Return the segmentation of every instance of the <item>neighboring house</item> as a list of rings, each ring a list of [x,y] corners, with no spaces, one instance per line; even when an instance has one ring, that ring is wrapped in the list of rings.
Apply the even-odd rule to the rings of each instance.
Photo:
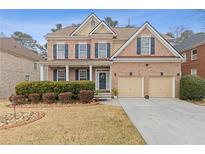
[[[40,63],[41,65],[41,80],[45,80],[60,81],[64,80],[68,81],[81,80],[90,80],[95,82],[96,90],[100,90],[102,92],[110,92],[113,87],[117,88],[119,93],[119,97],[143,97],[148,94],[151,97],[178,97],[179,91],[179,83],[181,75],[181,62],[183,61],[183,57],[146,21],[140,28],[110,28],[94,14],[90,14],[78,27],[67,27],[54,33],[50,33],[45,36],[47,40],[48,48],[48,60]],[[44,67],[48,68],[48,78],[44,78],[43,73]]]
[[[15,85],[20,82],[34,80],[39,80],[39,67],[37,63],[36,62],[44,60],[38,56],[38,54],[33,51],[29,49],[24,47],[11,38],[0,38],[0,98],[8,98],[11,94],[15,92]]]
[[[176,46],[176,49],[183,55],[185,59],[184,63],[182,63],[182,74],[185,75],[196,75],[200,76],[205,79],[205,33],[200,33],[192,35],[190,38],[189,38],[183,41],[180,45]]]

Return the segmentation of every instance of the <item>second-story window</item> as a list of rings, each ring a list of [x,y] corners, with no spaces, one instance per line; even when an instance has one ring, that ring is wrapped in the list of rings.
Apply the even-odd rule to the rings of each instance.
[[[57,44],[57,59],[65,59],[65,44]]]
[[[98,43],[98,58],[107,58],[107,43]]]
[[[184,53],[182,54],[184,58],[184,62],[188,61],[187,60],[187,58],[186,53]]]
[[[87,44],[79,44],[79,58],[82,59],[86,59],[87,57]]]
[[[147,37],[142,37],[141,40],[141,54],[150,54],[151,50],[151,38]]]
[[[191,60],[196,60],[197,58],[197,50],[195,49],[191,51]]]

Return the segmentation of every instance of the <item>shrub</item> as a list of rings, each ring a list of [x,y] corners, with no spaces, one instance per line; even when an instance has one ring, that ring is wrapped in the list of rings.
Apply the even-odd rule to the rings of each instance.
[[[54,103],[55,101],[55,96],[57,96],[53,93],[46,93],[42,95],[42,98],[43,102],[48,103]]]
[[[56,94],[57,95],[61,93],[66,92],[68,91],[72,93],[72,98],[74,99],[78,99],[79,97],[80,90],[93,90],[94,92],[95,86],[94,82],[90,81],[58,81],[60,82],[54,81],[26,81],[28,82],[24,82],[17,84],[18,85],[14,88],[16,89],[16,94],[28,96],[29,94],[36,93],[41,95],[41,97],[44,93],[48,93],[52,92]]]
[[[80,93],[80,101],[83,103],[87,103],[91,102],[94,96],[94,92],[91,90],[81,90]]]
[[[10,99],[12,103],[17,105],[18,104],[22,104],[26,102],[26,97],[23,95],[13,95],[13,97],[12,95]]]
[[[205,98],[205,80],[200,77],[191,75],[187,75],[189,76],[184,76],[181,78],[180,85],[180,98],[184,100],[197,100],[197,101],[201,100]]]
[[[65,93],[61,93],[58,95],[58,99],[63,103],[69,103],[71,99],[71,92],[63,92]]]
[[[112,94],[113,96],[117,96],[118,95],[118,91],[117,88],[112,88]]]
[[[32,103],[38,103],[41,99],[41,98],[40,94],[34,93],[31,94],[30,93],[28,97],[29,99]]]

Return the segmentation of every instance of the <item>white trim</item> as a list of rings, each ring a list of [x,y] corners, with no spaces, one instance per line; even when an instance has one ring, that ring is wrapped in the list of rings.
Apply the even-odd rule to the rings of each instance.
[[[89,21],[93,16],[98,22],[101,22],[97,16],[96,15],[92,13],[92,14],[89,15],[85,21],[84,20],[82,24],[81,22],[81,25],[74,30],[70,35],[71,36],[72,36],[79,31],[82,27],[82,26],[86,24],[88,20]]]
[[[98,54],[98,57],[96,58],[108,58],[108,49],[107,51],[108,47],[107,49],[107,43],[103,42],[105,43],[102,42],[100,43],[98,43],[98,52],[97,50]],[[106,46],[105,52],[107,52],[105,54],[107,55],[104,57],[100,57],[99,54],[100,56],[99,52],[99,48],[100,50],[99,45],[101,44],[105,44]]]
[[[78,69],[78,80],[80,80],[80,71],[86,71],[86,80],[88,80],[88,78],[87,69]]]
[[[197,49],[192,49],[191,52],[191,61],[196,60],[197,60],[198,49],[197,51]],[[193,51],[196,50],[197,53],[195,54],[193,54]],[[196,58],[193,57],[194,55],[195,57]]]
[[[87,43],[83,42],[85,43],[78,43],[78,59],[87,59],[88,56]],[[86,57],[85,58],[81,58],[80,55],[80,45],[86,45]]]
[[[144,77],[142,77],[142,97],[144,97]]]
[[[59,81],[58,76],[58,71],[63,71],[61,70],[65,71],[66,70],[64,69],[57,69],[57,79],[55,80]],[[64,78],[65,80],[66,73],[66,71],[65,73],[64,76],[65,74]]]
[[[112,74],[111,65],[110,65],[109,78],[109,87],[111,93],[112,90]]]
[[[100,21],[102,22],[100,23],[88,34],[91,35],[102,25],[104,25],[106,28],[108,30],[114,35],[116,36],[116,33],[108,26],[107,25],[104,21]]]
[[[141,39],[140,44],[142,48],[142,39],[142,38],[148,38],[149,40],[149,53],[148,54],[146,53],[142,53],[142,49],[141,50],[141,55],[151,55],[151,35],[150,37],[146,36],[143,36],[143,37],[141,35]]]
[[[66,81],[69,81],[69,65],[66,65]]]
[[[172,81],[172,98],[175,98],[175,76],[173,76]]]
[[[44,81],[44,65],[40,64],[40,81]]]
[[[96,85],[95,83],[95,89],[98,90],[110,90],[110,82],[109,84],[110,80],[110,74],[109,69],[96,69],[95,72],[95,81]],[[106,73],[106,89],[99,89],[99,73]]]
[[[113,62],[182,62],[181,58],[165,58],[161,57],[163,58],[114,58]]]
[[[89,68],[89,73],[90,81],[92,81],[92,65],[90,65]]]
[[[159,39],[161,43],[167,47],[171,53],[172,53],[176,56],[180,57],[183,61],[183,58],[169,43],[154,29],[152,27],[148,22],[146,22],[134,33],[135,34],[131,36],[127,42],[123,45],[118,50],[111,58],[112,59],[114,58],[128,46],[136,37],[143,29],[148,28],[153,35]]]
[[[65,45],[67,45],[63,42],[57,42],[56,45],[56,59],[65,59]],[[59,49],[58,45],[64,45],[64,55],[63,53],[64,57],[60,58],[59,57],[59,50],[57,49]]]

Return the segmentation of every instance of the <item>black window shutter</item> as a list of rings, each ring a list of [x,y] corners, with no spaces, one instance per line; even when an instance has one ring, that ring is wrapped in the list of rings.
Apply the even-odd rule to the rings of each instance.
[[[110,57],[110,43],[107,43],[107,57]]]
[[[95,43],[95,58],[98,58],[98,43]]]
[[[87,80],[90,80],[89,68],[87,71]]]
[[[78,58],[78,54],[79,48],[78,50],[79,46],[77,43],[75,46],[75,57]]]
[[[53,70],[53,81],[57,81],[57,70]]]
[[[68,58],[68,44],[65,44],[65,58]]]
[[[87,58],[90,59],[90,44],[87,44]]]
[[[151,38],[151,54],[155,54],[155,38]]]
[[[53,59],[56,59],[57,55],[57,44],[54,44],[53,47]]]
[[[141,38],[137,38],[137,54],[141,54]]]
[[[79,74],[78,76],[79,71],[77,69],[75,72],[75,80],[79,80]]]

